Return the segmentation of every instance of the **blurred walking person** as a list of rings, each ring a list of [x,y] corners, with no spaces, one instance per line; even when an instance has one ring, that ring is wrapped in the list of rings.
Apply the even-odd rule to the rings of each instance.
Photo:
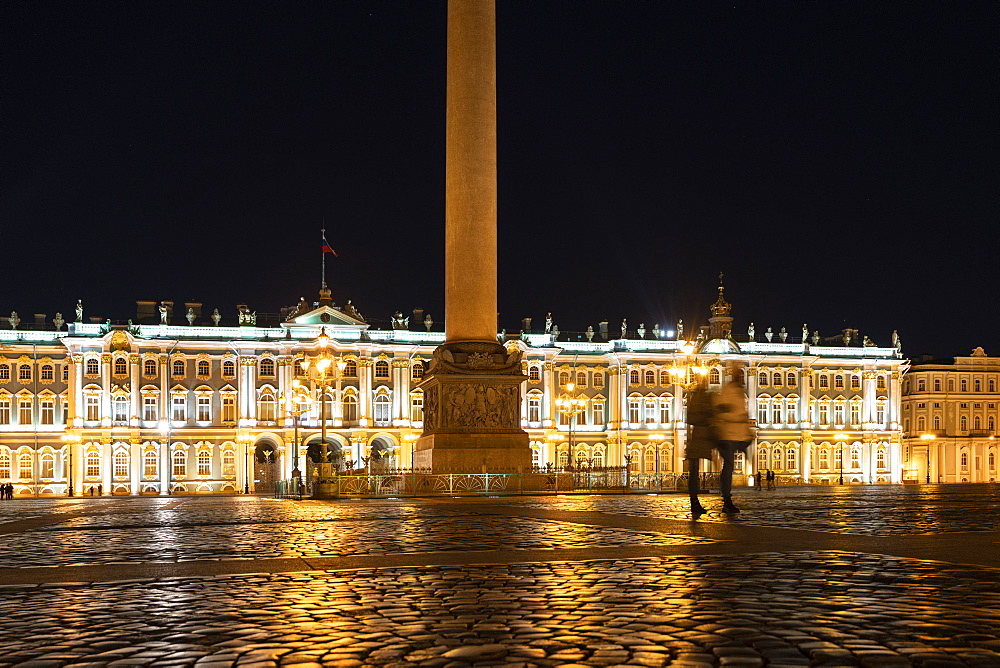
[[[696,518],[707,512],[698,499],[698,494],[700,487],[700,477],[701,459],[711,459],[712,451],[717,445],[712,426],[713,410],[712,402],[707,390],[705,377],[700,377],[694,387],[688,392],[687,403],[687,422],[689,426],[685,454],[688,472],[688,487],[692,516]]]
[[[740,513],[732,500],[732,479],[734,468],[735,453],[739,451],[745,453],[752,438],[749,417],[746,406],[747,398],[743,378],[742,365],[734,365],[730,367],[731,379],[723,385],[721,390],[715,397],[712,424],[718,442],[716,446],[723,463],[720,478],[720,486],[723,499],[723,513]]]

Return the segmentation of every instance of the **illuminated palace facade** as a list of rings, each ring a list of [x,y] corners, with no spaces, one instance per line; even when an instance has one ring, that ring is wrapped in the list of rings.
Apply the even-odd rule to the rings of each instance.
[[[435,347],[444,340],[444,333],[406,328],[373,330],[351,306],[336,307],[325,290],[317,304],[300,303],[279,326],[258,328],[251,313],[240,313],[240,325],[201,324],[191,317],[188,324],[115,325],[80,321],[55,329],[0,329],[0,482],[13,482],[16,495],[89,494],[217,493],[268,490],[275,480],[291,478],[296,462],[307,480],[313,474],[323,432],[338,469],[359,469],[378,461],[382,467],[410,467],[414,439],[422,432],[423,396],[419,385]],[[750,412],[758,433],[746,457],[738,457],[737,479],[744,483],[758,470],[769,469],[788,482],[833,484],[898,483],[904,479],[900,382],[906,363],[897,347],[862,345],[848,333],[833,340],[768,334],[760,342],[751,334],[735,338],[721,287],[708,326],[700,329],[693,354],[684,354],[683,341],[637,332],[619,337],[588,335],[561,342],[559,333],[524,333],[505,342],[523,352],[521,423],[530,436],[534,462],[539,467],[628,467],[635,472],[681,473],[686,435],[683,380],[695,365],[706,370],[710,387],[719,388],[738,361],[745,367]],[[320,334],[329,336],[330,376],[316,376]],[[291,413],[287,400],[297,392],[308,397]]]
[[[995,437],[1000,414],[1000,357],[989,357],[980,346],[967,356],[915,362],[904,380],[903,420],[904,442],[909,464],[905,473],[906,478],[919,482],[994,482],[1000,479],[997,442]]]

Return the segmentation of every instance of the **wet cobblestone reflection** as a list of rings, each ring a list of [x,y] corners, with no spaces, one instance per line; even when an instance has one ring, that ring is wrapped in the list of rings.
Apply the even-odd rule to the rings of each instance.
[[[217,666],[331,665],[590,665],[773,666],[1000,665],[1000,571],[836,552],[797,552],[725,557],[683,557],[634,560],[432,568],[390,568],[350,571],[171,579],[98,585],[57,585],[2,588],[0,600],[0,643],[5,651],[0,666],[48,660],[34,665],[182,665]]]

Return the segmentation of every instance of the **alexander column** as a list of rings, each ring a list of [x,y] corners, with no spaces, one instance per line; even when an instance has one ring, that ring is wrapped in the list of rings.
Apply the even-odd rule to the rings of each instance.
[[[436,349],[427,374],[420,386],[425,395],[423,436],[416,442],[415,465],[439,470],[455,468],[474,473],[484,469],[523,469],[531,464],[527,433],[520,427],[520,384],[524,381],[519,350],[509,351],[497,341],[497,213],[495,0],[448,0],[446,135],[446,278],[445,282],[446,342]]]

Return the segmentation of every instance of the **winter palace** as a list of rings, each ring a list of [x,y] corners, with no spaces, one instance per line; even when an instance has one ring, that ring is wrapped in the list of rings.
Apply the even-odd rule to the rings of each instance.
[[[314,475],[324,434],[331,459],[341,472],[372,465],[408,468],[423,419],[422,379],[432,352],[445,336],[415,311],[412,323],[397,314],[392,329],[373,330],[352,305],[336,306],[324,285],[318,302],[301,301],[272,326],[257,326],[255,315],[240,305],[237,319],[227,327],[217,312],[203,319],[199,304],[188,305],[186,316],[174,317],[172,302],[140,302],[135,323],[85,322],[79,303],[75,322],[56,321],[23,329],[14,313],[0,335],[0,482],[12,482],[17,495],[207,493],[269,491],[276,480],[290,478],[296,465],[304,478]],[[757,436],[746,456],[737,459],[738,480],[745,485],[758,470],[773,469],[781,481],[818,484],[900,483],[923,475],[904,449],[904,420],[934,419],[935,412],[914,407],[902,414],[902,377],[908,366],[898,346],[879,347],[853,329],[823,340],[804,325],[800,337],[781,332],[735,334],[721,286],[707,325],[689,333],[690,341],[672,332],[599,328],[568,342],[548,320],[544,330],[499,335],[506,345],[523,353],[521,424],[530,437],[534,464],[540,467],[626,467],[637,472],[681,472],[686,434],[683,380],[694,368],[707,375],[711,387],[719,387],[740,361],[747,382],[750,414],[756,420]],[[959,451],[986,458],[986,450],[972,443],[964,450],[943,449],[933,457],[932,474],[948,481],[963,471]],[[919,391],[936,392],[938,378],[979,378],[980,370],[928,369]],[[969,434],[978,434],[987,424],[965,423]]]

